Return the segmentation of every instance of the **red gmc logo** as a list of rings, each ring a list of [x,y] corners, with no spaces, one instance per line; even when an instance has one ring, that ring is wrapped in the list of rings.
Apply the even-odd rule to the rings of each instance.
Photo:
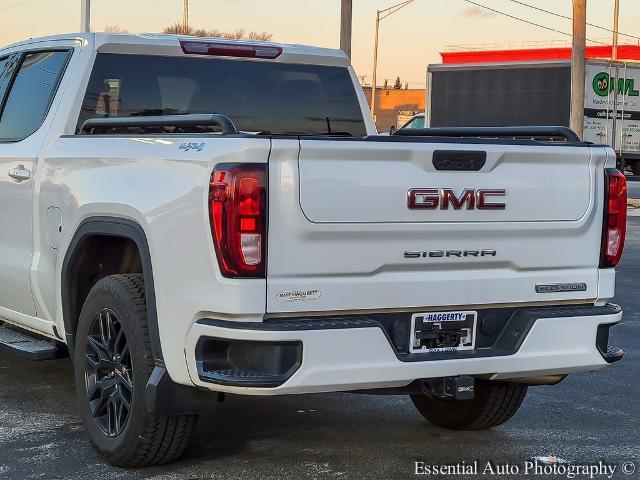
[[[449,210],[447,209],[459,210],[463,209],[470,210],[504,210],[506,207],[505,203],[497,202],[491,199],[506,196],[506,189],[464,189],[462,193],[458,195],[451,189],[425,188],[427,189],[411,189],[408,193],[408,208],[411,209]]]

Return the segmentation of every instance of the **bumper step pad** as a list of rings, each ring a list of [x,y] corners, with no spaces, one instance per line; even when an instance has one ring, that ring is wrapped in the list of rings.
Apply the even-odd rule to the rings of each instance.
[[[608,346],[607,351],[603,355],[604,359],[609,363],[614,363],[622,359],[624,355],[624,351],[618,347]]]
[[[59,358],[62,354],[61,350],[55,343],[31,335],[27,332],[19,331],[6,325],[0,325],[0,349],[7,351],[27,360],[49,360]]]

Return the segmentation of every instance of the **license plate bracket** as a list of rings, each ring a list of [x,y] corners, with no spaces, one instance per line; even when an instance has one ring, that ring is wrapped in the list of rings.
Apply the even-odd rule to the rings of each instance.
[[[449,311],[447,312],[430,312],[413,314],[411,324],[410,353],[424,353],[471,350],[475,348],[476,333],[477,311]]]

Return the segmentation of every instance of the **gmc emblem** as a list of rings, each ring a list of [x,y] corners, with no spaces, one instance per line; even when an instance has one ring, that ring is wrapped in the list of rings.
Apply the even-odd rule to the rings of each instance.
[[[504,210],[506,207],[505,203],[501,203],[494,201],[490,201],[492,197],[506,197],[506,189],[464,189],[462,193],[458,195],[451,189],[425,188],[427,189],[411,189],[408,193],[408,209],[421,209],[460,210],[464,208],[467,210]]]

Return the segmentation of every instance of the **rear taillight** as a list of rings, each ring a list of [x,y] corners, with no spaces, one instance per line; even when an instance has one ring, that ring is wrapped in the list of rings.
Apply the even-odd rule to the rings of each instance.
[[[265,278],[266,226],[266,165],[258,164],[218,164],[211,177],[210,200],[211,229],[221,271],[225,277],[242,277]]]
[[[207,55],[225,57],[253,58],[274,59],[278,58],[283,52],[281,47],[268,45],[230,42],[214,41],[182,40],[180,43],[182,49],[185,54]]]
[[[606,172],[607,177],[606,181],[607,195],[605,206],[605,212],[602,248],[602,259],[601,266],[607,268],[615,267],[619,262],[623,251],[626,232],[627,208],[627,188],[625,176],[619,171],[615,169],[607,169]]]

